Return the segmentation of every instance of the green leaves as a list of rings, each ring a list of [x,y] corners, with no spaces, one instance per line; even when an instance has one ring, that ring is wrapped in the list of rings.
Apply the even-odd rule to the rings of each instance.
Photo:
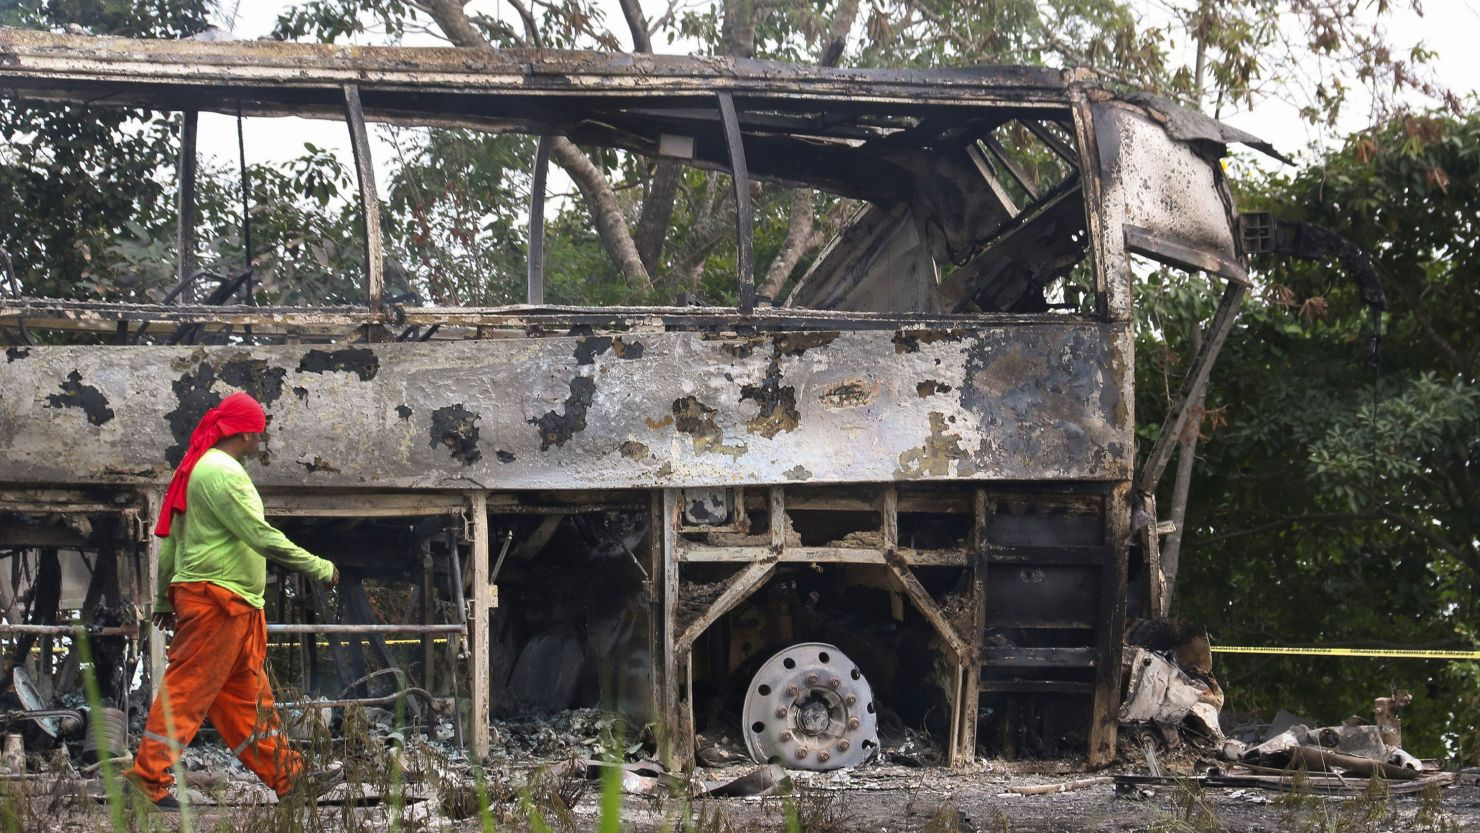
[[[1355,490],[1371,491],[1372,486],[1384,480],[1404,480],[1403,487],[1411,490],[1413,480],[1432,477],[1448,458],[1467,461],[1480,452],[1480,388],[1459,378],[1444,382],[1432,373],[1424,373],[1402,390],[1383,394],[1374,405],[1365,406],[1333,425],[1322,439],[1313,445],[1310,459],[1317,473]]]
[[[1475,470],[1480,459],[1480,392],[1474,375],[1480,312],[1476,216],[1480,216],[1480,192],[1454,184],[1479,180],[1480,113],[1460,118],[1429,114],[1403,116],[1350,138],[1339,150],[1291,176],[1241,183],[1238,204],[1324,224],[1372,253],[1388,300],[1378,377],[1362,361],[1371,326],[1357,290],[1338,264],[1273,259],[1256,264],[1259,293],[1244,309],[1214,371],[1208,408],[1227,424],[1205,427],[1192,494],[1178,602],[1181,614],[1205,621],[1223,643],[1473,647],[1477,642],[1480,518]],[[1420,695],[1405,720],[1405,745],[1419,754],[1478,753],[1476,721],[1455,712],[1458,704],[1480,701],[1480,679],[1472,664],[1239,658],[1222,658],[1231,707],[1265,715],[1280,707],[1322,720],[1370,712],[1371,699],[1397,685]],[[1207,314],[1152,277],[1137,295],[1148,319],[1139,341],[1140,420],[1159,419],[1165,407],[1156,350],[1176,358],[1178,372],[1190,351],[1186,323]]]

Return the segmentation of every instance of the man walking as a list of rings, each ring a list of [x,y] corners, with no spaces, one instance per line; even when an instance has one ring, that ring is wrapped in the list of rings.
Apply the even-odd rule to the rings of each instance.
[[[175,627],[165,671],[132,767],[124,775],[133,786],[160,809],[178,809],[178,800],[169,794],[171,769],[207,717],[241,761],[281,797],[292,789],[304,770],[301,757],[278,739],[278,720],[265,669],[266,627],[263,609],[267,558],[333,586],[340,578],[336,566],[296,546],[265,520],[260,496],[240,461],[257,453],[267,424],[262,406],[247,393],[230,395],[201,419],[168,488],[155,533],[163,538],[154,619],[157,627]]]

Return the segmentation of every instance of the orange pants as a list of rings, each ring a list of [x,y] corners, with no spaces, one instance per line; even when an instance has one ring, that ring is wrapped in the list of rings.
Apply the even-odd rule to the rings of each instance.
[[[207,717],[244,765],[281,796],[290,789],[303,766],[300,756],[279,740],[279,723],[264,666],[266,647],[265,614],[229,590],[207,582],[173,584],[168,592],[176,614],[176,631],[167,653],[168,662],[132,767],[124,775],[153,802],[166,795],[173,780],[171,769]]]

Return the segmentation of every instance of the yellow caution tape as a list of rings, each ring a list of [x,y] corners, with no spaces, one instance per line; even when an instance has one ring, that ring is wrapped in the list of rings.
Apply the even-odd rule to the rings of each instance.
[[[1434,650],[1371,649],[1353,648],[1275,647],[1232,646],[1216,645],[1210,648],[1215,653],[1296,655],[1309,656],[1331,656],[1438,660],[1480,660],[1480,651]]]

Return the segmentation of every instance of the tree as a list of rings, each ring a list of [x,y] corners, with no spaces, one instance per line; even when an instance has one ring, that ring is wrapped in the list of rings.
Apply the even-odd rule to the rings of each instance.
[[[175,124],[159,114],[129,109],[81,110],[58,105],[28,102],[0,109],[0,246],[10,253],[20,284],[31,294],[67,297],[107,296],[138,297],[131,281],[110,279],[122,269],[111,253],[113,241],[124,237],[162,239],[173,225],[174,213],[168,203],[167,172],[173,164],[179,141]],[[137,3],[108,0],[74,0],[70,2],[9,4],[0,10],[0,25],[45,28],[82,24],[97,32],[140,37],[183,37],[205,29],[209,4],[203,0],[153,0]]]
[[[1464,116],[1406,115],[1353,137],[1339,150],[1293,175],[1250,188],[1243,201],[1323,224],[1371,252],[1389,302],[1377,374],[1364,361],[1372,324],[1348,276],[1332,264],[1278,260],[1260,270],[1263,298],[1246,306],[1220,360],[1208,404],[1216,424],[1203,447],[1188,514],[1187,545],[1195,556],[1186,565],[1180,612],[1217,626],[1215,636],[1228,643],[1472,647],[1476,645],[1477,519],[1475,464],[1480,454],[1480,390],[1476,390],[1474,332],[1480,321],[1475,189],[1455,186],[1480,175],[1480,113]],[[1231,702],[1286,708],[1326,719],[1369,710],[1371,699],[1395,684],[1420,694],[1405,740],[1418,754],[1477,753],[1474,721],[1454,716],[1455,704],[1476,703],[1476,665],[1404,661],[1279,659],[1235,660],[1241,677],[1230,689]],[[1154,396],[1154,365],[1143,365],[1142,394]]]

